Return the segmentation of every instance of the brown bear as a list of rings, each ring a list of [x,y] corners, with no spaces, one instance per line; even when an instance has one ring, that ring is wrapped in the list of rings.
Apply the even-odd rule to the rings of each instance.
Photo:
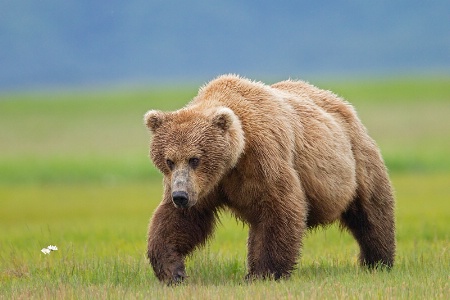
[[[150,223],[148,235],[148,257],[158,279],[168,283],[181,282],[185,277],[184,258],[213,234],[219,210],[226,208],[249,226],[248,247],[248,278],[279,278],[289,276],[296,263],[306,229],[329,224],[337,220],[353,234],[360,247],[360,264],[372,267],[393,265],[395,252],[394,198],[386,168],[377,145],[368,135],[352,106],[331,92],[322,90],[302,81],[283,81],[270,86],[233,75],[222,75],[199,89],[198,95],[185,107],[174,112],[148,111],[145,116],[145,122],[152,134],[150,153],[152,161],[163,174],[164,196]]]

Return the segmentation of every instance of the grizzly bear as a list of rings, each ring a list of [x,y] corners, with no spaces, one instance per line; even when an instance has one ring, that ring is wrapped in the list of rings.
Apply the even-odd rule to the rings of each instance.
[[[305,230],[337,221],[352,233],[360,248],[360,263],[369,267],[385,266],[390,267],[394,264],[395,246],[394,199],[386,168],[377,146],[368,134],[351,105],[331,92],[319,89],[305,82],[288,80],[270,86],[233,75],[223,75],[203,86],[187,106],[175,112],[147,111],[144,122],[152,134],[150,156],[154,164],[163,174],[164,195],[150,222],[148,234],[148,257],[158,280],[168,283],[177,283],[186,278],[184,260],[196,247],[204,244],[213,233],[219,211],[226,208],[249,226],[248,247],[248,278],[287,278],[295,267]]]

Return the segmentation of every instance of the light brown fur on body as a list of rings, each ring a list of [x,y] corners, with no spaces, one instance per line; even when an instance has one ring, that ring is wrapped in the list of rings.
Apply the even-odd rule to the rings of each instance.
[[[167,282],[178,282],[185,277],[184,258],[212,234],[218,210],[227,208],[249,225],[248,250],[248,277],[271,277],[278,278],[288,276],[296,264],[305,229],[340,220],[342,225],[350,230],[359,244],[361,263],[373,267],[379,264],[393,266],[395,247],[394,218],[394,200],[386,169],[376,144],[367,134],[351,105],[329,92],[300,81],[285,81],[269,86],[232,75],[223,75],[201,88],[198,94],[186,107],[174,112],[149,111],[144,120],[152,133],[151,158],[164,175],[164,199],[155,212],[149,227],[148,256],[158,279]]]

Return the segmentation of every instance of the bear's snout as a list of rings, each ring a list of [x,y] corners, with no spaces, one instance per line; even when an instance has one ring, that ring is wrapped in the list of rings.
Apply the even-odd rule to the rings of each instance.
[[[172,193],[172,199],[175,205],[180,208],[184,208],[187,207],[189,201],[189,197],[186,191],[176,191]]]

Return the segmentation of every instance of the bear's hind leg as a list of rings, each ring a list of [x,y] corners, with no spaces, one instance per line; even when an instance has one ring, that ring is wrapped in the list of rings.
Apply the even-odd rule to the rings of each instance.
[[[345,212],[341,215],[341,223],[344,227],[348,228],[358,242],[360,249],[360,263],[371,268],[375,268],[379,266],[392,267],[394,263],[395,249],[395,232],[394,209],[394,201],[389,187],[386,193],[382,193],[377,196],[373,196],[368,199],[358,197],[353,201]]]

